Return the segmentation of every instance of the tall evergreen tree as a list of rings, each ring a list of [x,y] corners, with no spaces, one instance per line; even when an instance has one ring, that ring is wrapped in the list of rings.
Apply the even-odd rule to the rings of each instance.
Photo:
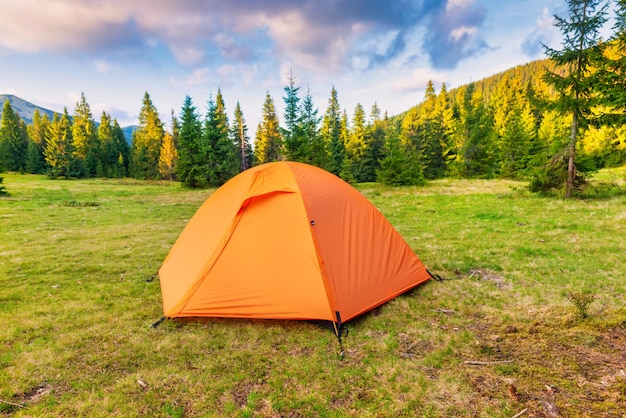
[[[123,130],[116,119],[113,120],[112,131],[113,140],[117,153],[117,163],[113,172],[113,177],[123,177],[129,174],[129,170],[131,150],[126,138]]]
[[[571,197],[576,183],[576,168],[575,164],[577,143],[579,130],[585,127],[592,117],[591,110],[594,104],[593,91],[593,84],[594,78],[590,73],[593,57],[601,55],[601,46],[598,42],[600,30],[606,21],[607,6],[603,0],[567,0],[569,15],[567,19],[555,15],[556,22],[555,26],[560,30],[563,36],[562,50],[557,50],[544,46],[548,57],[558,66],[566,69],[565,76],[558,72],[547,71],[544,79],[558,91],[559,97],[553,104],[561,111],[572,115],[570,139],[567,150],[567,179],[565,185],[565,197]]]
[[[302,103],[301,128],[306,146],[307,151],[306,156],[304,161],[318,167],[326,167],[328,158],[327,148],[325,146],[324,140],[319,131],[320,119],[318,115],[318,110],[315,106],[309,88]]]
[[[46,112],[42,116],[37,108],[33,114],[32,124],[27,127],[28,136],[30,140],[28,145],[27,168],[27,172],[34,174],[43,173],[46,169],[45,160],[43,152],[46,144],[45,139],[50,122]]]
[[[460,137],[458,154],[460,163],[460,174],[466,177],[489,177],[493,176],[495,169],[493,146],[493,118],[485,105],[481,94],[475,87],[475,83],[470,83],[464,91],[463,99],[460,109],[459,127],[458,128]]]
[[[159,157],[159,172],[164,179],[171,180],[175,180],[175,171],[178,155],[174,141],[174,136],[171,132],[166,132],[163,138],[161,150]]]
[[[76,159],[83,167],[85,177],[95,177],[98,170],[98,166],[102,164],[100,160],[102,153],[98,139],[96,127],[90,107],[83,92],[76,105],[72,121],[72,135],[75,149]]]
[[[415,161],[416,157],[415,153],[411,152],[409,143],[404,145],[400,137],[401,127],[394,124],[389,124],[386,137],[385,150],[385,158],[381,161],[379,170],[377,170],[377,181],[382,184],[391,186],[412,185],[423,185],[425,182],[421,164]]]
[[[339,103],[337,91],[333,85],[331,91],[331,95],[329,99],[328,106],[322,120],[321,135],[324,141],[325,147],[328,151],[328,155],[327,164],[324,168],[334,174],[339,175],[343,167],[344,153],[344,145],[342,137],[342,124],[341,122],[342,114]]]
[[[164,132],[163,124],[160,119],[156,108],[153,104],[149,94],[145,92],[139,116],[139,127],[133,133],[132,149],[130,165],[130,173],[132,177],[140,179],[157,179],[161,176],[158,170],[158,163]]]
[[[72,134],[71,118],[65,108],[62,116],[55,114],[48,130],[46,140],[46,147],[44,151],[44,155],[48,166],[48,174],[50,178],[64,177],[67,179],[81,176],[80,164],[77,160]]]
[[[201,124],[199,120],[199,116],[190,96],[186,95],[184,101],[180,117],[180,127],[178,135],[178,160],[176,166],[176,173],[178,178],[184,186],[192,188],[205,187],[208,183],[206,176],[201,174],[202,157],[206,155],[206,150],[201,151],[202,137]]]
[[[256,132],[254,152],[256,162],[259,164],[283,160],[283,144],[279,126],[279,121],[275,109],[273,100],[267,91],[262,111],[262,121],[259,125]]]
[[[598,81],[594,85],[596,92],[600,94],[602,104],[605,108],[602,117],[602,123],[613,125],[626,125],[626,0],[614,0],[615,22],[613,26],[613,33],[606,49],[599,51],[602,53],[595,56],[594,66],[598,69],[594,75]]]
[[[366,157],[367,147],[366,116],[363,106],[357,102],[352,120],[352,124],[349,130],[345,144],[345,158],[342,173],[342,177],[346,180],[358,182],[364,181],[364,161]]]
[[[28,145],[28,138],[25,125],[18,113],[14,111],[8,100],[4,102],[2,117],[0,124],[0,168],[12,171],[24,172],[26,169],[26,165]]]
[[[239,172],[239,155],[237,145],[233,142],[229,132],[229,127],[227,114],[223,98],[220,89],[218,89],[215,101],[210,100],[207,116],[205,122],[203,135],[205,138],[204,142],[209,148],[208,171],[209,185],[217,187],[223,184]]]
[[[240,157],[240,163],[239,170],[242,172],[252,167],[254,155],[248,134],[248,128],[239,102],[237,102],[234,113],[234,117],[231,129],[232,141],[237,144],[239,157]]]
[[[293,161],[305,161],[308,153],[307,142],[303,129],[299,91],[300,88],[295,86],[295,80],[292,74],[288,79],[289,85],[284,88],[286,94],[283,98],[285,104],[284,117],[285,128],[280,129],[284,145],[285,159]]]
[[[370,121],[366,128],[366,147],[363,159],[362,168],[362,181],[367,182],[372,182],[376,181],[376,172],[380,167],[380,162],[384,156],[385,134],[386,127],[384,122],[381,118],[381,110],[375,102],[370,113]]]

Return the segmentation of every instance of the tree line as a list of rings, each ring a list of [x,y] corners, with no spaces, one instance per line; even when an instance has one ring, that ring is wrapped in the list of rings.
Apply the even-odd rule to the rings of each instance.
[[[72,115],[66,111],[50,120],[35,112],[32,124],[27,127],[6,101],[0,126],[0,169],[33,173],[46,173],[51,177],[122,177],[177,180],[187,187],[217,187],[238,173],[255,165],[279,160],[299,161],[319,166],[350,182],[378,182],[390,185],[420,185],[428,180],[450,176],[468,178],[507,178],[528,180],[533,190],[582,186],[586,173],[607,166],[626,164],[626,131],[625,127],[626,92],[626,0],[616,0],[614,34],[606,41],[599,41],[597,35],[605,20],[607,5],[597,0],[568,0],[570,17],[556,19],[566,41],[561,52],[546,48],[548,59],[533,62],[449,91],[444,83],[437,91],[433,82],[429,82],[421,102],[402,114],[390,117],[374,103],[368,113],[359,102],[350,116],[340,105],[338,91],[333,86],[324,113],[320,115],[308,89],[303,95],[292,75],[283,91],[284,112],[281,125],[272,96],[267,92],[261,110],[262,117],[252,141],[241,107],[238,102],[230,122],[221,91],[209,98],[204,116],[200,114],[191,97],[186,96],[178,116],[173,110],[168,130],[160,119],[148,93],[144,95],[138,126],[129,147],[118,123],[104,111],[96,125],[83,93]]]

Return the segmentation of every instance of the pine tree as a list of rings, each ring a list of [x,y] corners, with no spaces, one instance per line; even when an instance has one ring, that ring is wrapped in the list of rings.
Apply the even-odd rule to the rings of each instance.
[[[376,102],[372,107],[370,114],[370,122],[367,126],[366,135],[366,147],[362,165],[362,182],[372,182],[376,181],[376,172],[380,167],[380,162],[384,156],[385,134],[385,123],[381,118],[381,112]]]
[[[295,86],[295,78],[291,74],[289,78],[289,85],[284,88],[286,94],[283,98],[285,105],[284,118],[285,128],[281,129],[284,145],[285,159],[293,161],[298,161],[302,162],[306,160],[308,154],[307,141],[303,127],[300,100],[298,93],[300,88]]]
[[[410,152],[410,145],[402,143],[400,136],[401,127],[390,124],[386,135],[385,154],[385,158],[381,161],[379,170],[377,170],[377,181],[382,184],[391,186],[414,185],[422,185],[426,182],[423,175],[422,166],[415,159],[415,154]]]
[[[175,179],[175,171],[178,155],[174,141],[174,137],[172,133],[166,132],[163,139],[159,160],[159,172],[164,179],[173,180]]]
[[[27,163],[27,172],[34,174],[39,174],[45,172],[47,168],[45,164],[45,160],[43,152],[46,144],[46,135],[50,122],[46,112],[42,116],[37,108],[34,110],[32,124],[27,127],[27,131],[30,142],[29,140]]]
[[[283,160],[283,146],[282,139],[279,128],[279,122],[277,117],[273,100],[267,91],[262,111],[262,121],[259,125],[256,132],[254,152],[256,162],[259,164],[276,161]]]
[[[180,117],[181,121],[178,136],[178,160],[176,166],[176,170],[177,178],[181,181],[184,186],[192,188],[202,187],[206,187],[207,183],[206,177],[200,174],[202,157],[206,155],[206,151],[201,152],[202,132],[198,114],[190,96],[186,95]]]
[[[48,176],[52,178],[63,177],[67,179],[80,176],[81,172],[79,163],[76,159],[75,148],[73,142],[71,120],[66,108],[62,116],[55,114],[48,130],[48,134],[46,138],[46,147],[44,151],[44,155],[48,166]]]
[[[72,135],[77,162],[83,166],[85,177],[95,177],[98,165],[101,164],[100,157],[102,153],[98,139],[97,133],[90,107],[83,92],[76,105],[72,121]]]
[[[344,154],[344,144],[342,138],[342,126],[341,122],[342,114],[339,103],[337,91],[333,85],[331,90],[331,94],[326,112],[322,120],[321,135],[324,141],[325,147],[328,151],[328,157],[326,165],[324,168],[334,174],[339,175],[343,167]]]
[[[603,0],[567,0],[569,20],[555,15],[556,22],[555,26],[560,30],[564,38],[562,50],[556,50],[544,46],[547,54],[557,67],[566,68],[565,76],[557,72],[547,71],[544,79],[558,91],[560,97],[553,103],[559,110],[572,116],[570,139],[567,149],[567,179],[565,183],[565,197],[572,197],[574,187],[581,185],[577,181],[575,160],[579,130],[585,127],[592,117],[591,110],[594,104],[593,89],[594,77],[589,73],[593,63],[592,58],[602,55],[602,45],[598,43],[599,32],[606,21],[606,15],[607,5],[602,5]]]
[[[318,110],[315,106],[309,88],[302,102],[301,128],[304,138],[306,150],[306,155],[304,161],[318,167],[323,167],[327,166],[328,154],[324,141],[319,131],[320,118],[318,115]]]
[[[364,169],[363,167],[367,149],[366,126],[366,118],[363,106],[357,102],[352,120],[352,124],[345,143],[345,155],[344,164],[341,177],[347,181],[361,182],[364,181]]]
[[[13,109],[8,100],[4,102],[2,117],[0,124],[0,168],[12,171],[24,172],[26,169],[26,165],[28,145],[28,138],[25,125],[20,116]]]
[[[144,95],[142,106],[139,116],[139,128],[133,132],[132,151],[130,165],[130,173],[132,177],[139,179],[157,179],[161,176],[158,170],[158,163],[164,132],[163,124],[160,119],[157,111],[147,91]]]
[[[605,108],[602,117],[602,123],[612,125],[626,125],[626,0],[615,0],[615,22],[613,26],[613,33],[605,51],[600,49],[599,54],[594,56],[594,67],[597,67],[597,71],[594,75],[597,81],[594,85],[596,91],[599,95],[601,103]]]
[[[131,150],[124,133],[116,118],[113,120],[112,131],[113,141],[117,154],[117,159],[113,173],[113,177],[125,177],[129,172]]]
[[[240,157],[240,163],[239,170],[242,172],[252,167],[254,154],[251,146],[250,139],[248,136],[248,130],[242,110],[239,102],[237,102],[234,113],[234,117],[231,129],[232,141],[237,144],[239,157]]]
[[[460,109],[459,127],[460,141],[459,155],[460,161],[460,174],[465,177],[479,177],[484,178],[493,176],[495,163],[494,158],[492,134],[493,136],[493,119],[489,111],[485,106],[481,93],[475,89],[475,84],[471,82],[464,91],[463,99]]]
[[[44,162],[44,158],[37,145],[33,142],[29,140],[28,143],[26,165],[26,172],[32,174],[40,174],[44,172],[45,163]]]
[[[215,101],[210,100],[203,134],[205,138],[204,142],[209,149],[207,170],[206,172],[209,180],[208,184],[215,187],[219,187],[239,172],[239,154],[237,145],[233,142],[229,133],[229,128],[228,119],[223,98],[220,89],[218,89]]]

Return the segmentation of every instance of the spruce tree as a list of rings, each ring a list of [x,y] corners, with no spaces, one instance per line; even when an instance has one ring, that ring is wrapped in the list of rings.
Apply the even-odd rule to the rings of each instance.
[[[112,131],[113,141],[117,155],[117,159],[113,173],[113,177],[123,177],[128,176],[129,170],[131,150],[126,138],[123,130],[116,119],[113,120]]]
[[[597,82],[593,84],[604,108],[601,118],[603,124],[618,126],[626,125],[626,0],[614,0],[615,22],[612,28],[613,32],[606,49],[594,56],[594,65],[597,69],[595,75]]]
[[[185,96],[180,116],[180,125],[178,135],[178,160],[176,166],[176,173],[177,177],[185,187],[195,188],[200,187],[205,187],[207,183],[205,176],[200,175],[201,167],[201,160],[205,153],[201,151],[202,134],[199,116],[190,96]]]
[[[459,129],[461,137],[459,154],[461,166],[460,170],[462,176],[472,178],[474,177],[485,178],[493,176],[495,163],[494,158],[492,134],[493,132],[493,119],[489,111],[485,105],[482,96],[479,91],[475,89],[475,83],[470,83],[464,91],[463,99],[460,109],[460,124]]]
[[[279,123],[273,100],[267,91],[262,111],[262,122],[258,125],[255,141],[254,153],[257,164],[283,160],[283,143],[279,127]]]
[[[76,160],[83,168],[85,177],[92,177],[96,176],[96,172],[99,165],[101,166],[100,158],[102,153],[94,120],[90,107],[83,92],[81,96],[76,105],[72,121],[72,134],[74,145]]]
[[[26,165],[26,172],[32,174],[40,174],[44,172],[44,167],[45,167],[43,154],[35,143],[30,140],[29,139],[28,143]]]
[[[363,166],[367,148],[366,127],[366,118],[363,106],[357,102],[352,120],[352,124],[345,143],[345,158],[341,177],[347,181],[361,182],[364,181],[364,170]]]
[[[76,159],[76,154],[72,136],[71,118],[66,108],[62,116],[55,114],[47,133],[46,142],[46,147],[44,151],[44,155],[48,166],[48,176],[52,178],[63,177],[67,179],[81,176],[80,164]]]
[[[324,141],[325,147],[328,152],[328,157],[326,165],[324,168],[334,174],[339,175],[343,167],[344,153],[344,144],[342,138],[342,124],[341,122],[342,114],[339,103],[337,91],[333,85],[331,91],[331,95],[329,99],[328,106],[322,120],[321,135]]]
[[[320,118],[318,115],[318,110],[315,106],[309,88],[302,102],[301,129],[303,134],[306,152],[304,162],[320,167],[325,167],[328,159],[328,153],[323,138],[320,134],[319,130]]]
[[[382,184],[391,186],[414,185],[423,185],[425,182],[421,164],[415,160],[417,156],[410,149],[410,145],[402,143],[400,136],[401,127],[390,124],[386,135],[385,152],[385,156],[380,163],[380,167],[377,171],[377,181]]]
[[[130,165],[130,173],[132,177],[139,179],[156,179],[160,178],[160,174],[158,170],[158,163],[164,132],[163,124],[160,119],[156,108],[153,104],[149,94],[145,92],[139,117],[139,128],[133,132],[132,151]]]
[[[28,145],[28,138],[25,125],[18,113],[14,111],[8,100],[4,102],[2,117],[0,124],[0,168],[4,168],[5,170],[23,172],[26,170],[26,165]]]
[[[367,126],[366,135],[366,147],[362,165],[362,181],[367,182],[372,182],[376,181],[376,172],[380,167],[380,162],[384,156],[385,134],[385,123],[381,118],[381,110],[375,102],[370,113],[370,121]]]
[[[545,81],[555,88],[559,95],[553,104],[560,111],[571,115],[572,119],[569,143],[567,147],[567,178],[565,184],[565,197],[572,197],[574,188],[580,185],[582,178],[576,175],[576,153],[579,130],[585,128],[589,121],[593,118],[592,109],[595,103],[593,94],[595,77],[590,73],[593,63],[593,58],[602,55],[603,44],[599,44],[599,32],[606,21],[607,6],[603,0],[566,0],[569,13],[568,19],[555,15],[556,22],[555,26],[560,30],[563,37],[562,50],[557,50],[544,46],[547,55],[557,67],[565,69],[565,74],[554,71],[547,71],[544,77]]]
[[[204,143],[208,148],[208,155],[206,175],[210,186],[219,187],[239,172],[239,155],[238,148],[231,138],[229,131],[229,127],[227,114],[223,98],[220,89],[218,89],[215,101],[210,100],[203,133],[204,139]]]
[[[237,144],[238,149],[238,153],[240,160],[239,171],[242,172],[252,167],[254,155],[248,134],[248,128],[239,102],[237,102],[234,113],[234,117],[231,129],[231,134],[233,143]]]
[[[302,115],[300,100],[298,93],[300,88],[295,86],[295,80],[292,74],[288,79],[289,85],[284,88],[286,94],[283,98],[285,104],[284,119],[285,128],[281,129],[284,144],[285,158],[292,161],[298,161],[302,162],[306,160],[308,152],[307,145],[307,141],[303,130]]]
[[[43,152],[46,144],[46,135],[50,122],[47,114],[45,112],[42,116],[37,108],[33,114],[32,124],[27,127],[28,136],[30,140],[29,144],[27,162],[27,172],[34,174],[44,173],[46,170],[45,160]],[[30,146],[32,142],[34,148]]]
[[[171,180],[175,180],[175,171],[178,155],[174,141],[174,137],[172,133],[166,132],[163,139],[159,160],[159,171],[163,179]]]

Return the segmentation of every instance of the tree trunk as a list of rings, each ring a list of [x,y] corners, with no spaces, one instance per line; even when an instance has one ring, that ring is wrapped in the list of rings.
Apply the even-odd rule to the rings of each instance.
[[[571,198],[573,193],[573,189],[575,176],[575,156],[576,144],[578,128],[578,120],[576,112],[573,112],[572,119],[569,148],[568,169],[568,173],[566,183],[566,189],[565,198]]]

